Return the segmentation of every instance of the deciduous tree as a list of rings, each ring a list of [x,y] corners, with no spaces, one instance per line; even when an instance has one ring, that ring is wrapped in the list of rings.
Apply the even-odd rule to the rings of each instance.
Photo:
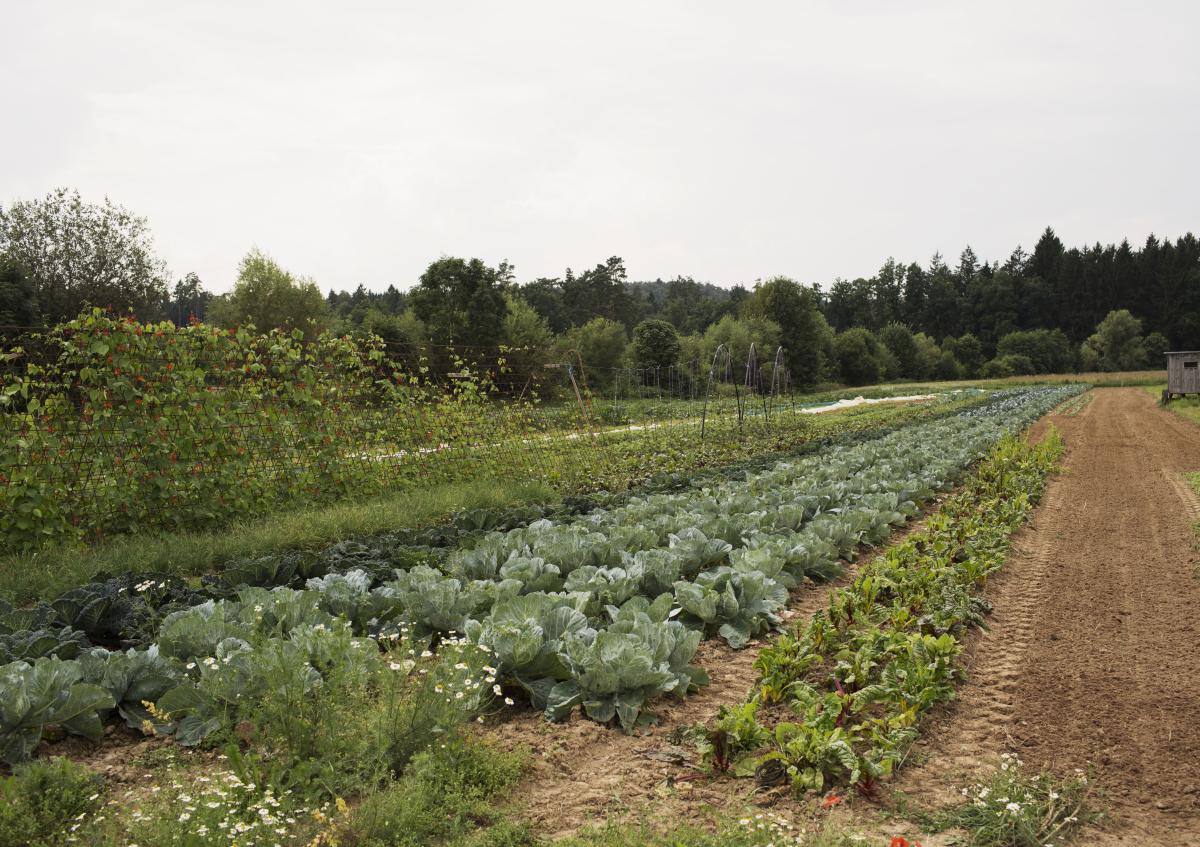
[[[36,295],[33,283],[15,262],[0,260],[0,327],[26,328],[35,327],[39,319]]]
[[[0,209],[0,254],[20,267],[32,286],[41,323],[53,324],[74,318],[88,306],[110,307],[121,314],[131,311],[144,320],[159,318],[167,295],[167,268],[155,252],[147,221],[105,198],[103,204],[85,203],[77,191],[60,187],[38,200],[18,201]]]
[[[768,319],[778,324],[781,330],[780,341],[784,349],[793,384],[804,387],[812,386],[821,381],[827,369],[826,357],[832,335],[830,326],[820,311],[818,298],[815,292],[786,277],[776,277],[757,285],[743,308],[745,314]],[[767,353],[773,357],[775,350],[771,349]]]
[[[636,326],[633,333],[632,350],[634,364],[639,367],[655,367],[666,368],[675,364],[678,360],[680,352],[680,341],[674,326],[667,321],[651,319],[643,321]]]
[[[1144,367],[1146,359],[1146,353],[1141,334],[1142,324],[1128,309],[1112,310],[1096,327],[1096,331],[1084,344],[1083,357],[1091,361],[1093,352],[1100,369],[1108,371],[1130,370]]]
[[[261,331],[279,328],[301,329],[309,338],[319,334],[328,324],[329,316],[328,307],[315,282],[306,278],[297,278],[261,250],[253,249],[240,262],[238,277],[232,292],[213,301],[209,307],[210,319],[219,325],[227,327],[250,324]]]
[[[495,270],[479,260],[445,257],[430,264],[409,299],[415,314],[427,327],[432,343],[439,345],[463,345],[486,348],[496,347],[502,341],[504,319],[507,313],[505,297],[506,279],[511,270],[505,263]]]

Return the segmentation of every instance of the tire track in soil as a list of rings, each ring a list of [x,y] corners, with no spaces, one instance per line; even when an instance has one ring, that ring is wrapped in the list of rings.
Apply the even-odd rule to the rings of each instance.
[[[1014,718],[1017,692],[1023,662],[1036,635],[1037,614],[1045,599],[1046,574],[1051,564],[1051,554],[1044,543],[1037,543],[1019,553],[1029,559],[1029,566],[1019,584],[1011,580],[997,592],[1003,598],[993,601],[1004,610],[992,616],[989,627],[1003,632],[1004,644],[1001,650],[993,650],[987,631],[981,634],[973,645],[971,658],[972,676],[979,681],[974,707],[955,728],[960,737],[958,744],[950,749],[950,765],[961,767],[972,763],[971,750],[998,736],[1011,741],[1009,728]]]
[[[1052,479],[1031,524],[1017,534],[1009,561],[985,592],[995,608],[987,630],[970,638],[965,661],[969,676],[957,699],[928,722],[913,757],[924,763],[903,773],[895,787],[928,803],[950,803],[973,772],[1006,751],[1018,754],[1030,768],[1066,773],[1077,767],[1090,768],[1113,818],[1103,831],[1085,835],[1086,844],[1134,844],[1156,847],[1200,847],[1200,659],[1197,652],[1200,583],[1193,574],[1196,558],[1192,526],[1200,508],[1182,473],[1200,468],[1200,429],[1156,407],[1152,397],[1139,389],[1103,389],[1078,416],[1055,419],[1068,444],[1063,473]]]

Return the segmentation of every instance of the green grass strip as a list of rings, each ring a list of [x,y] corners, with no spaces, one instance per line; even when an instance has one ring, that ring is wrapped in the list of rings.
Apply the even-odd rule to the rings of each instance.
[[[1193,395],[1186,397],[1176,397],[1164,405],[1167,410],[1195,424],[1200,424],[1200,397]],[[1161,400],[1162,393],[1166,388],[1166,382],[1161,382],[1147,387],[1143,389],[1157,400]]]
[[[95,547],[68,547],[40,553],[11,555],[0,559],[0,595],[15,603],[52,597],[91,578],[97,571],[123,572],[160,571],[189,576],[207,573],[217,564],[230,559],[255,556],[282,549],[323,546],[351,536],[436,524],[462,509],[499,508],[533,502],[548,502],[556,497],[552,489],[541,483],[501,483],[488,480],[445,484],[370,499],[309,506],[256,519],[214,531],[159,533],[115,538]]]

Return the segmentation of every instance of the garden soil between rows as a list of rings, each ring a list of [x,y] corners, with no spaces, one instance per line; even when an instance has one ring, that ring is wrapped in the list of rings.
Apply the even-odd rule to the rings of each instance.
[[[1085,844],[1137,844],[1152,847],[1200,847],[1200,614],[1200,586],[1193,524],[1200,515],[1200,502],[1181,475],[1200,468],[1200,429],[1161,409],[1142,389],[1101,389],[1078,415],[1052,415],[1033,426],[1035,439],[1053,422],[1068,442],[1062,473],[1052,479],[1030,525],[1015,537],[1013,556],[985,593],[995,607],[987,631],[970,637],[966,657],[969,678],[956,701],[930,718],[908,764],[888,793],[927,808],[961,801],[957,790],[1006,751],[1018,753],[1031,769],[1089,769],[1110,813],[1103,829],[1083,835]],[[673,743],[672,731],[712,719],[721,705],[741,703],[757,679],[753,666],[759,644],[738,652],[711,640],[702,644],[696,658],[712,677],[712,685],[684,701],[665,701],[658,710],[663,723],[646,734],[628,736],[576,717],[564,725],[549,725],[538,715],[523,713],[486,730],[503,746],[523,746],[533,751],[532,771],[514,800],[519,814],[548,836],[565,835],[611,814],[647,810],[660,822],[701,822],[706,809],[750,802],[801,818],[812,814],[818,801],[797,801],[781,789],[755,794],[752,780],[713,779],[699,772],[693,749]],[[830,590],[851,578],[854,568],[834,584],[799,592],[793,598],[791,617],[808,616],[826,604]],[[880,825],[879,809],[862,800],[852,803],[870,829]],[[947,841],[936,834],[922,839],[928,847]],[[908,829],[895,819],[887,828]]]
[[[1052,418],[1067,440],[1063,472],[1052,479],[1031,524],[1014,539],[1014,553],[985,594],[995,607],[987,631],[971,639],[967,664],[969,678],[956,700],[927,724],[912,757],[923,764],[904,771],[895,787],[923,805],[954,800],[970,774],[1005,751],[1015,753],[1031,768],[1070,774],[1076,767],[1089,771],[1110,818],[1101,831],[1087,832],[1080,841],[1089,845],[1136,844],[1145,847],[1196,847],[1200,842],[1200,588],[1193,523],[1200,517],[1200,504],[1182,474],[1200,469],[1200,428],[1160,408],[1146,391],[1102,388],[1078,416]]]

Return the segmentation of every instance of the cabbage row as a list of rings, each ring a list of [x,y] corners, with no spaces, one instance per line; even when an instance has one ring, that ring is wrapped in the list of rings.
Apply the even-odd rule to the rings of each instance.
[[[342,545],[339,555],[353,563],[345,571],[306,576],[302,557],[269,557],[239,566],[255,581],[289,582],[303,587],[230,587],[209,598],[179,579],[119,577],[28,610],[0,609],[0,690],[0,758],[12,762],[28,757],[46,724],[98,738],[102,719],[117,714],[131,726],[175,733],[181,743],[197,743],[221,724],[236,700],[251,699],[266,685],[319,686],[327,669],[353,663],[402,630],[430,642],[458,634],[492,652],[505,685],[519,689],[550,719],[563,719],[577,707],[595,721],[617,720],[627,730],[648,716],[644,705],[662,694],[682,696],[707,680],[691,662],[701,638],[720,637],[735,649],[779,626],[789,589],[806,580],[828,580],[861,544],[879,543],[937,493],[950,487],[1005,434],[1019,429],[1079,390],[1076,386],[999,392],[982,406],[850,446],[837,446],[736,478],[675,493],[633,497],[614,507],[532,520],[525,526],[471,535],[469,543],[450,551],[399,544],[391,551]],[[119,634],[140,632],[139,647],[109,651]]]

